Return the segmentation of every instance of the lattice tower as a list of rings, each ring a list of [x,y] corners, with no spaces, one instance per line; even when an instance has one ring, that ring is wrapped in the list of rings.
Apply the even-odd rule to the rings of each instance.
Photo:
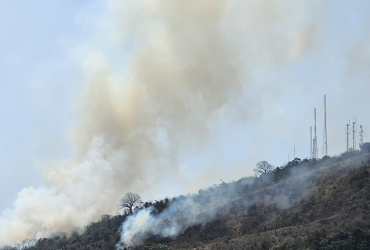
[[[314,128],[314,132],[313,147],[313,158],[317,159],[318,157],[317,139],[316,123],[316,107],[314,110],[314,117],[315,123]]]
[[[355,133],[356,131],[357,133],[356,118],[354,118],[352,124],[353,124],[352,128],[353,138],[353,148],[351,149],[355,150],[356,148]]]
[[[323,99],[324,105],[324,122],[323,139],[323,144],[322,155],[323,157],[328,155],[328,149],[327,140],[327,136],[326,119],[326,96],[325,94]]]
[[[363,145],[363,128],[361,124],[359,133],[360,137],[360,145],[359,143],[360,147]]]

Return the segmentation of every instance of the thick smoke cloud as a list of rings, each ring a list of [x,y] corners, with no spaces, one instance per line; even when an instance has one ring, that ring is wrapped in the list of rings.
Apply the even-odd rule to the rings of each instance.
[[[195,201],[192,197],[187,197],[179,201],[174,202],[163,212],[156,216],[152,216],[155,212],[152,208],[144,209],[129,217],[127,219],[123,224],[121,229],[122,231],[121,240],[117,245],[118,249],[124,245],[135,246],[133,247],[140,245],[153,235],[165,237],[172,237],[184,232],[187,228],[193,225],[205,224],[213,219],[218,213],[218,206],[224,202],[227,195],[223,197],[211,197],[213,198],[210,203],[204,204],[205,203]]]
[[[137,211],[126,219],[121,228],[121,241],[116,245],[117,249],[122,249],[123,246],[136,246],[140,245],[152,236],[171,237],[176,236],[183,232],[189,227],[195,225],[204,225],[208,222],[212,221],[217,215],[228,213],[230,209],[233,198],[238,199],[241,195],[235,183],[229,185],[224,182],[222,186],[213,187],[200,191],[198,195],[179,196],[175,201],[171,201],[169,207],[162,212],[156,215],[156,210],[152,207]],[[254,183],[255,178],[251,177],[243,180],[243,185],[250,185]],[[242,200],[243,205],[247,205],[254,204],[252,200]]]
[[[115,25],[112,31],[116,43],[129,48],[130,58],[124,69],[124,77],[117,76],[111,68],[109,60],[102,53],[92,53],[85,64],[86,84],[78,104],[81,121],[75,131],[73,140],[78,152],[75,159],[63,162],[56,162],[44,172],[45,185],[37,188],[29,187],[20,191],[12,207],[4,211],[0,219],[0,244],[8,244],[30,238],[46,237],[53,233],[64,232],[68,233],[97,219],[103,214],[114,213],[119,199],[125,192],[132,191],[143,193],[157,188],[164,176],[178,176],[179,155],[185,151],[200,148],[207,137],[208,123],[217,116],[221,109],[243,94],[250,99],[251,107],[243,107],[247,118],[254,104],[254,94],[247,91],[253,83],[247,70],[250,65],[264,66],[293,62],[314,44],[314,25],[307,21],[308,17],[296,15],[308,6],[308,1],[286,1],[282,3],[274,1],[160,1],[139,1],[125,2],[112,0],[109,5]]]
[[[229,184],[223,182],[219,185],[215,185],[204,190],[200,190],[196,195],[181,196],[169,202],[168,207],[158,214],[153,206],[145,209],[137,210],[124,221],[121,227],[121,241],[116,245],[117,249],[122,249],[126,246],[135,247],[141,245],[154,237],[175,237],[184,232],[190,227],[196,225],[201,225],[205,228],[207,223],[217,220],[226,222],[227,224],[238,223],[238,216],[248,215],[248,208],[252,205],[259,207],[264,207],[268,212],[268,207],[276,209],[286,209],[298,203],[312,192],[311,184],[317,181],[317,175],[321,176],[324,171],[338,167],[333,164],[336,160],[328,160],[322,164],[316,163],[316,169],[320,165],[329,166],[319,170],[313,170],[310,164],[298,160],[290,162],[289,170],[285,172],[284,181],[276,182],[278,174],[274,172],[257,177],[248,177]],[[260,219],[260,224],[270,223],[274,218],[276,210],[270,213],[267,219]]]

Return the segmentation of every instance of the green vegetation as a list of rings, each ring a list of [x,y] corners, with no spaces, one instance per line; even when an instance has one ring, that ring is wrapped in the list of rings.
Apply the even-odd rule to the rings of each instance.
[[[166,250],[169,248],[165,245],[159,244],[154,244],[150,246],[145,246],[144,249],[147,250]]]

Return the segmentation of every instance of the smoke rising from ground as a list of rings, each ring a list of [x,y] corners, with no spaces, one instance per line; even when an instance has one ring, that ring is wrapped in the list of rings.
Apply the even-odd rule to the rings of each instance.
[[[310,170],[308,164],[304,163],[294,169],[292,175],[288,174],[284,176],[285,180],[280,183],[275,184],[275,173],[265,174],[261,178],[253,177],[243,178],[236,182],[230,183],[223,183],[210,187],[205,190],[201,190],[195,195],[181,196],[171,202],[167,208],[157,215],[155,208],[151,207],[137,211],[126,219],[122,225],[121,230],[121,241],[116,245],[117,249],[121,249],[125,246],[130,246],[135,247],[141,245],[153,236],[168,237],[175,237],[185,232],[185,230],[194,225],[200,225],[207,227],[206,224],[215,220],[227,220],[229,224],[239,224],[238,219],[248,214],[248,208],[252,205],[262,206],[266,208],[270,206],[276,209],[286,209],[297,203],[313,191],[308,188],[313,171],[307,174]],[[274,217],[273,211],[268,218],[272,221]],[[263,224],[268,222],[261,219],[258,223]],[[297,165],[301,162],[297,160]]]
[[[126,219],[121,228],[121,239],[117,246],[119,248],[123,246],[136,246],[140,245],[152,236],[170,237],[177,236],[185,231],[189,227],[195,225],[204,225],[212,220],[219,214],[228,213],[231,207],[232,199],[237,198],[241,195],[241,186],[254,184],[255,178],[251,177],[242,180],[243,185],[238,185],[234,183],[230,184],[223,183],[219,186],[209,188],[205,190],[200,190],[198,195],[179,196],[175,201],[170,202],[169,207],[159,214],[155,216],[156,210],[152,207],[137,211]],[[252,200],[243,200],[244,205],[250,205],[254,203]]]
[[[125,2],[112,0],[108,5],[116,23],[112,32],[116,43],[129,47],[130,59],[124,69],[124,77],[117,76],[105,56],[100,53],[91,53],[85,65],[86,84],[78,104],[81,121],[75,131],[73,140],[78,152],[75,159],[61,162],[54,162],[44,173],[45,185],[37,188],[29,187],[20,191],[12,207],[4,211],[0,219],[0,244],[8,244],[30,238],[46,237],[53,233],[64,232],[68,233],[97,219],[103,214],[114,213],[119,199],[125,192],[132,191],[143,193],[160,186],[164,176],[179,176],[179,155],[188,151],[196,152],[206,140],[209,122],[217,116],[221,109],[243,94],[248,97],[251,105],[241,107],[246,120],[249,112],[254,112],[254,93],[248,93],[248,87],[252,85],[248,68],[252,65],[262,66],[293,62],[313,46],[315,26],[303,17],[295,16],[308,6],[308,1],[287,1],[280,3],[273,1],[196,1],[145,1]],[[168,235],[175,233],[169,230]]]
[[[150,237],[154,235],[158,235],[164,237],[172,237],[184,232],[187,228],[196,224],[205,224],[215,218],[218,212],[218,206],[224,201],[226,197],[213,197],[209,203],[205,204],[202,202],[196,201],[191,197],[187,197],[182,200],[173,202],[168,209],[156,216],[152,216],[153,208],[144,209],[129,217],[127,219],[123,224],[121,229],[122,231],[121,240],[117,247],[121,246],[121,244],[131,246],[137,246],[141,244]]]
[[[320,160],[304,160],[296,159],[268,173],[264,173],[258,177],[247,177],[231,183],[222,183],[200,191],[196,194],[178,197],[169,203],[168,207],[158,214],[154,206],[136,211],[123,222],[121,229],[121,241],[116,245],[117,249],[121,249],[125,246],[135,247],[147,243],[150,238],[155,242],[162,237],[167,238],[175,237],[183,233],[190,227],[200,224],[207,232],[207,223],[214,221],[221,221],[239,232],[244,223],[242,218],[246,216],[257,217],[259,226],[273,222],[276,215],[282,211],[298,204],[304,209],[301,201],[313,194],[317,193],[319,188],[317,184],[325,178],[332,177],[344,172],[358,168],[369,160],[369,155],[366,150],[343,153],[339,157],[327,158]],[[267,217],[259,216],[252,210],[248,210],[253,206],[258,209]],[[296,206],[289,211],[301,211]],[[233,223],[239,227],[232,227]]]

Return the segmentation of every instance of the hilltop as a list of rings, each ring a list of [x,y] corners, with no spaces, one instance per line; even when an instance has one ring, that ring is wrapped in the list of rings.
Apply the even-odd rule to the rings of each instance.
[[[328,157],[318,160],[301,160],[297,158],[269,173],[264,174],[258,177],[244,177],[237,181],[230,183],[223,183],[201,190],[197,194],[191,195],[192,202],[201,208],[166,219],[179,223],[183,221],[185,217],[194,217],[198,223],[184,227],[178,236],[165,237],[155,234],[149,235],[136,249],[278,249],[370,249],[370,148],[367,143],[360,151],[347,152],[335,157]],[[41,239],[32,247],[24,247],[31,250],[52,249],[74,250],[115,249],[115,245],[120,239],[120,225],[127,220],[127,215],[119,215],[115,216],[103,215],[101,220],[88,226],[82,235],[76,232],[69,236],[65,235],[59,235],[46,239]],[[152,207],[154,218],[166,213],[173,203],[191,198],[183,196],[147,203],[142,207]]]

